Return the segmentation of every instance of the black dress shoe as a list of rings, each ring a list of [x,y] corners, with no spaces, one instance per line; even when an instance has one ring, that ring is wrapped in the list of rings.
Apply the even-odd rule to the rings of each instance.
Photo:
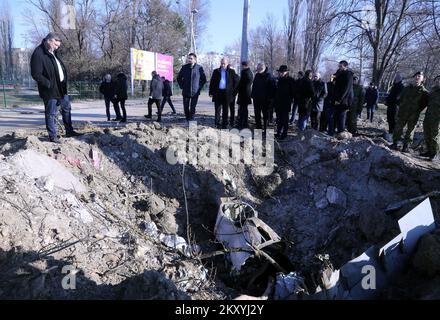
[[[125,119],[121,119],[120,122],[122,123],[126,123],[128,121]]]
[[[144,117],[148,119],[152,119],[152,115],[144,115]]]
[[[395,144],[393,143],[389,148],[392,150],[398,151],[399,150],[397,144]]]
[[[68,138],[73,137],[78,137],[84,135],[75,131],[73,131],[71,132],[66,133],[66,137]]]

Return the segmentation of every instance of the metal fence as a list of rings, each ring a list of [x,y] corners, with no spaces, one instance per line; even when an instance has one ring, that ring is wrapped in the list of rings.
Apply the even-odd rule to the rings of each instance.
[[[18,83],[4,81],[6,82],[0,84],[0,107],[4,108],[19,107],[31,104],[37,104],[41,103],[41,99],[39,98],[37,86],[35,82],[25,85]],[[102,95],[99,91],[99,87],[102,81],[69,81],[68,86],[69,97],[70,96],[72,100],[96,100],[103,99]],[[135,82],[134,91],[134,96],[131,96],[131,92],[130,83],[128,83],[128,93],[129,99],[138,99],[147,98],[149,94],[149,87],[150,83],[147,81],[143,87],[139,82]],[[176,82],[173,82],[173,95],[180,95],[181,91]]]

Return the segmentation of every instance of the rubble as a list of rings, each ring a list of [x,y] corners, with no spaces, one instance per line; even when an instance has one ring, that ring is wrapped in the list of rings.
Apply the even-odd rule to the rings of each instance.
[[[335,294],[331,289],[340,278],[337,270],[375,245],[382,246],[399,233],[395,222],[420,202],[410,200],[440,189],[440,168],[437,164],[391,151],[382,137],[329,137],[311,130],[301,135],[295,133],[287,142],[276,144],[274,171],[268,176],[259,176],[251,165],[226,163],[211,164],[200,161],[171,164],[166,160],[171,133],[179,134],[179,128],[161,124],[130,123],[126,126],[101,129],[90,124],[80,130],[87,134],[77,139],[62,139],[62,145],[55,146],[42,137],[44,133],[27,134],[20,132],[0,139],[0,298],[65,299],[93,298],[198,299],[223,299],[245,294],[260,296],[264,291],[270,278],[304,284],[311,296],[319,288],[329,299]],[[237,246],[215,235],[219,227],[219,209],[225,197],[245,204],[259,214],[248,216],[245,232],[248,237],[238,247],[258,246],[270,241],[260,227],[273,231],[272,241],[284,244],[267,253],[272,262],[263,256],[256,259],[254,249],[241,255],[231,251],[226,261],[223,255],[204,259],[206,255]],[[428,254],[435,251],[437,242],[427,236],[420,244],[411,265],[422,275],[439,278],[436,256]],[[62,289],[63,266],[73,266],[78,272],[78,290],[74,292]],[[333,267],[316,265],[316,254],[326,254]],[[393,297],[399,296],[412,297],[409,289],[386,293]],[[433,196],[432,201],[434,216],[438,221],[439,197]],[[218,130],[202,127],[198,128],[215,134]],[[198,148],[204,147],[210,141],[198,141]],[[397,285],[404,288],[409,279],[403,279]],[[285,294],[278,290],[276,298],[285,298]],[[229,226],[235,228],[236,219],[230,219]],[[241,276],[231,274],[232,266]],[[423,291],[423,296],[429,296],[430,292]]]
[[[344,192],[333,186],[328,186],[326,194],[327,200],[329,203],[340,207],[346,209],[347,205],[347,198]]]

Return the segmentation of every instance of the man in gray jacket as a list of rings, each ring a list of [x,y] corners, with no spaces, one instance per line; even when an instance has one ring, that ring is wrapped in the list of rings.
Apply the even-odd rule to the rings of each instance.
[[[200,93],[207,81],[206,76],[204,72],[203,67],[197,64],[197,57],[194,53],[190,53],[187,58],[187,64],[182,67],[177,77],[177,81],[179,85],[182,90],[183,101],[185,114],[187,121],[192,121],[194,117],[198,100]]]
[[[156,104],[158,112],[158,117],[157,121],[160,122],[161,120],[161,112],[162,114],[161,106],[163,90],[163,82],[161,78],[157,73],[158,72],[154,71],[152,73],[152,79],[150,83],[150,97],[148,103],[148,113],[145,117],[149,119],[152,119],[152,107],[153,103]]]

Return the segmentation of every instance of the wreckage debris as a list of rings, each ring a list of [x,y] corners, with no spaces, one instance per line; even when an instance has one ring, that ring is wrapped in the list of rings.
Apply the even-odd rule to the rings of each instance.
[[[0,269],[7,271],[0,275],[0,298],[61,298],[65,299],[134,297],[155,298],[225,299],[245,294],[273,299],[304,299],[377,298],[381,295],[356,295],[359,269],[350,262],[374,262],[386,281],[378,283],[377,288],[394,286],[388,279],[394,272],[395,264],[413,268],[424,277],[438,277],[437,247],[438,235],[425,235],[417,246],[412,237],[419,239],[422,234],[409,231],[417,223],[403,219],[400,224],[402,235],[386,246],[391,234],[397,234],[393,219],[403,216],[409,206],[421,201],[418,195],[430,195],[435,212],[438,207],[438,198],[434,190],[440,190],[440,174],[435,167],[389,151],[383,140],[348,136],[338,140],[310,131],[276,146],[274,170],[267,176],[259,176],[251,165],[222,163],[215,166],[208,163],[186,164],[184,177],[181,164],[171,165],[166,160],[168,135],[174,128],[134,122],[125,127],[104,129],[88,126],[88,133],[80,139],[66,140],[57,148],[35,135],[22,133],[0,138]],[[62,266],[67,263],[79,271],[81,289],[74,294],[58,288],[62,278]],[[427,234],[433,214],[416,216],[426,222],[426,226],[417,228]],[[157,293],[142,287],[169,279]],[[133,289],[137,275],[143,284]],[[392,215],[383,214],[388,207],[394,210]],[[415,252],[410,266],[407,254]],[[329,257],[316,262],[319,253]],[[22,271],[30,276],[16,276]],[[50,279],[39,275],[52,274]],[[347,295],[350,285],[355,288]]]

